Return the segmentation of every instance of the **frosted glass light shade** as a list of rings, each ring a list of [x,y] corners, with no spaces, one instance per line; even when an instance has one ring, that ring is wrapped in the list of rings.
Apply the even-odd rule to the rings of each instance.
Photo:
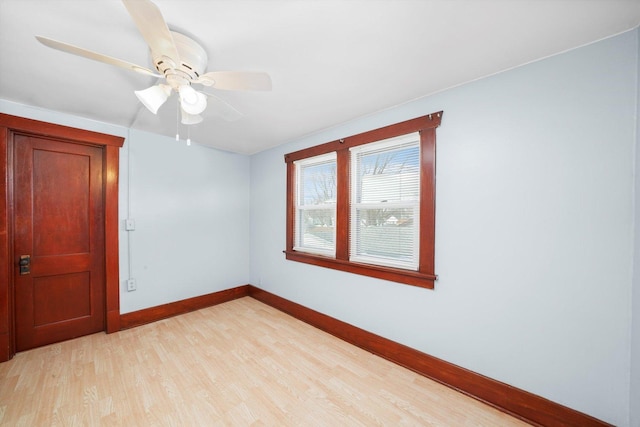
[[[203,121],[203,117],[199,115],[190,114],[183,109],[185,108],[181,108],[181,123],[186,125],[190,125],[197,124]]]
[[[197,115],[203,112],[206,108],[207,104],[207,100],[205,95],[195,90],[189,85],[184,85],[179,87],[179,92],[181,104],[182,109],[189,114],[193,115]]]
[[[135,94],[142,104],[154,114],[157,114],[158,109],[165,103],[167,99],[170,94],[171,88],[166,85],[155,85],[153,86],[141,91],[134,91]]]

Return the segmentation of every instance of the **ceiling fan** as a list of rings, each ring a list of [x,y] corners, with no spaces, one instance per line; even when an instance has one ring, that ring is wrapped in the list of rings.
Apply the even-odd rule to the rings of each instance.
[[[203,119],[200,114],[207,108],[207,97],[213,97],[222,108],[220,112],[223,118],[233,121],[242,115],[233,107],[213,94],[195,90],[192,86],[196,84],[223,90],[271,90],[271,80],[269,74],[262,72],[219,71],[205,72],[208,61],[206,51],[194,40],[178,32],[170,31],[158,7],[149,0],[121,0],[151,50],[151,57],[156,71],[122,60],[41,36],[36,36],[37,40],[48,47],[97,61],[135,71],[142,74],[164,79],[164,81],[143,90],[134,92],[145,107],[155,114],[173,92],[178,94],[181,113],[181,123],[188,125],[200,123]]]

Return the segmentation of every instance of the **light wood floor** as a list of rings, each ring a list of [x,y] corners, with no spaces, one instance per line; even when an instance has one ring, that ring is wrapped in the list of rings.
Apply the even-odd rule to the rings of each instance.
[[[213,307],[110,335],[101,333],[17,354],[10,362],[0,363],[0,425],[23,426],[82,426],[105,425],[134,426],[401,426],[521,426],[525,424],[481,403],[333,337],[251,298],[247,297]]]

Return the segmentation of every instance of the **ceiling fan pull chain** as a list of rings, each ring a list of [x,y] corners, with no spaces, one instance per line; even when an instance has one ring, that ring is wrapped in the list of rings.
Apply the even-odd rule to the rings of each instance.
[[[179,141],[180,139],[179,135],[180,115],[180,100],[179,97],[177,101],[176,118],[176,141]]]

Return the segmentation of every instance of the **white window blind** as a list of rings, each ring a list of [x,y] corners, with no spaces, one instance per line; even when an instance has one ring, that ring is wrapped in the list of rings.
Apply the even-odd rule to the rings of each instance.
[[[418,270],[419,254],[420,160],[420,134],[413,133],[351,148],[351,192],[350,261],[414,270]]]
[[[294,237],[294,250],[330,256],[335,256],[335,235],[337,186],[336,153],[332,152],[324,155],[309,158],[294,162],[296,171],[296,197]]]

